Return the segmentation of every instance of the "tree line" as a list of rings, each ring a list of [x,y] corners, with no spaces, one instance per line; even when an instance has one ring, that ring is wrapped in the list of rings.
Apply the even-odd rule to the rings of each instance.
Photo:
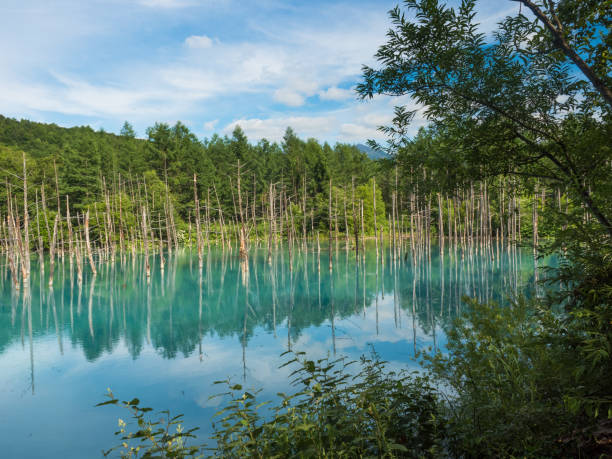
[[[27,173],[31,193],[30,214],[36,213],[34,200],[39,199],[42,245],[48,250],[55,214],[66,215],[66,198],[73,214],[96,213],[97,242],[103,240],[100,222],[109,205],[112,220],[118,219],[119,206],[127,230],[142,218],[140,208],[145,202],[151,219],[166,220],[184,243],[190,222],[196,227],[196,213],[201,212],[200,218],[227,223],[248,217],[254,223],[253,234],[263,236],[263,227],[258,234],[257,227],[273,205],[275,213],[291,211],[293,220],[282,229],[286,238],[289,225],[302,236],[316,232],[329,233],[330,223],[332,232],[348,235],[358,232],[374,236],[374,200],[378,205],[376,212],[378,230],[421,234],[432,232],[457,240],[484,236],[510,235],[519,240],[522,232],[529,232],[529,218],[517,219],[509,224],[522,200],[527,214],[535,193],[526,193],[509,183],[484,182],[475,177],[460,184],[452,178],[461,172],[449,162],[449,174],[436,173],[435,165],[423,163],[421,151],[435,152],[430,146],[440,137],[431,131],[424,131],[392,158],[374,161],[353,145],[320,143],[314,139],[302,140],[288,127],[281,145],[264,140],[252,145],[239,126],[228,136],[200,140],[181,122],[171,127],[159,122],[147,130],[147,139],[138,139],[127,121],[119,136],[85,127],[65,129],[58,126],[0,117],[0,173],[6,186],[0,193],[0,213],[6,218],[11,207],[9,195],[17,202],[23,198],[23,173]],[[545,193],[560,200],[561,190],[550,191],[541,186],[542,203],[546,202]],[[60,218],[59,231],[68,232],[67,223]],[[215,230],[215,239],[225,237],[223,231]],[[394,220],[393,229],[389,230],[387,220]],[[237,192],[238,178],[241,182],[240,197]],[[25,151],[26,165],[23,169],[22,155]],[[518,203],[514,203],[516,193],[521,194]],[[363,206],[363,229],[360,221]],[[196,197],[201,205],[195,208]]]

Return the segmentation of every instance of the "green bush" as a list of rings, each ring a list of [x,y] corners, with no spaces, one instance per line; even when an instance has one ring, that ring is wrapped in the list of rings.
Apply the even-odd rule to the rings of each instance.
[[[132,426],[122,419],[118,420],[119,430],[114,433],[122,440],[120,444],[102,453],[107,456],[118,450],[122,459],[141,458],[145,459],[160,458],[194,458],[201,457],[202,446],[187,446],[187,439],[196,437],[192,434],[199,428],[193,428],[185,431],[181,423],[182,415],[171,417],[170,412],[166,410],[157,413],[155,420],[149,417],[148,413],[152,412],[152,408],[140,406],[140,400],[136,398],[129,401],[119,401],[108,388],[108,400],[96,406],[112,405],[123,406],[128,410],[137,427],[134,432],[129,431],[128,426]]]
[[[439,411],[440,403],[428,377],[415,374],[388,372],[376,355],[371,359],[362,358],[359,371],[353,377],[346,369],[357,362],[332,361],[326,358],[314,361],[306,359],[303,353],[299,353],[285,365],[298,365],[292,375],[299,390],[291,395],[280,394],[281,401],[270,408],[270,418],[261,414],[255,395],[243,391],[240,385],[229,385],[231,401],[219,414],[221,418],[214,437],[217,442],[216,456],[225,457],[248,456],[256,457],[435,457],[442,451],[443,423]]]
[[[309,457],[351,458],[356,457],[437,457],[443,454],[444,422],[439,411],[442,405],[429,378],[423,375],[388,371],[375,354],[371,359],[362,358],[357,374],[348,373],[347,368],[358,363],[331,359],[307,360],[303,353],[295,353],[285,365],[294,366],[293,381],[298,390],[291,395],[281,394],[279,403],[259,402],[256,393],[244,391],[241,385],[225,381],[217,382],[226,385],[228,390],[218,396],[229,396],[230,400],[217,415],[218,421],[213,424],[215,447],[189,446],[185,443],[195,429],[184,431],[179,423],[180,417],[171,418],[166,411],[166,426],[146,419],[147,408],[140,408],[138,399],[128,402],[120,402],[110,394],[111,399],[103,404],[123,405],[131,411],[138,427],[134,433],[127,432],[125,423],[120,420],[120,429],[117,433],[122,443],[110,451],[120,449],[123,458],[174,457],[258,457],[262,458]]]
[[[503,307],[493,304],[481,304],[470,300],[468,311],[448,332],[448,354],[438,354],[429,360],[429,366],[438,383],[449,393],[449,409],[447,415],[450,451],[454,456],[487,457],[553,457],[559,455],[565,447],[559,440],[570,433],[577,419],[568,409],[564,401],[566,396],[573,391],[575,381],[566,369],[576,367],[576,354],[567,353],[563,342],[557,332],[560,328],[560,318],[536,302],[519,299],[510,307]]]

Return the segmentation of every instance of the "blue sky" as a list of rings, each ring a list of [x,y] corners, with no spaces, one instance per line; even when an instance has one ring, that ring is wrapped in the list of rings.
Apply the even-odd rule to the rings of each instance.
[[[387,13],[398,1],[378,0],[328,1],[222,0],[1,0],[0,11],[0,114],[66,126],[87,125],[117,133],[125,120],[131,121],[140,137],[156,121],[172,123],[181,120],[199,137],[210,137],[214,132],[227,134],[239,123],[253,142],[263,137],[278,141],[287,126],[292,126],[301,137],[315,137],[322,140],[356,143],[372,138],[382,139],[377,127],[390,121],[394,105],[401,103],[412,105],[410,100],[380,97],[368,102],[358,101],[352,89],[359,80],[361,65],[375,63],[373,57],[389,26]],[[503,15],[519,8],[513,1],[482,1],[479,12],[485,28],[491,28]],[[415,131],[426,122],[418,115],[413,126]]]

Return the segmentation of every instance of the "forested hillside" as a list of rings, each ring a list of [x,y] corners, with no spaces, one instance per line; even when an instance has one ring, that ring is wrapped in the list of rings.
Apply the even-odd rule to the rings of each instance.
[[[231,137],[214,135],[211,139],[200,140],[182,123],[171,126],[159,122],[147,130],[145,140],[137,138],[127,122],[119,136],[87,127],[66,128],[24,120],[20,121],[0,116],[0,155],[2,180],[20,189],[23,185],[15,176],[21,169],[21,151],[26,153],[30,186],[36,188],[44,186],[46,196],[69,196],[71,205],[79,211],[100,200],[105,186],[109,188],[122,187],[127,190],[137,182],[145,183],[150,190],[161,190],[167,180],[179,217],[186,221],[193,208],[193,174],[197,175],[198,185],[205,195],[207,190],[216,189],[222,208],[228,212],[233,209],[232,186],[236,182],[238,162],[241,162],[241,175],[247,190],[261,196],[270,184],[285,188],[290,196],[301,194],[305,185],[307,194],[311,199],[322,193],[326,195],[330,178],[335,186],[345,186],[351,184],[353,177],[356,185],[365,183],[375,172],[373,162],[355,146],[344,144],[331,145],[312,139],[302,140],[288,127],[281,145],[264,140],[256,144],[250,143],[240,127],[235,129]],[[0,209],[6,214],[6,187],[0,197]],[[49,207],[56,208],[53,201],[49,201]]]
[[[537,222],[545,206],[563,206],[568,211],[575,207],[565,197],[563,188],[529,176],[509,178],[480,172],[452,155],[447,133],[433,127],[420,133],[391,156],[378,152],[382,159],[373,160],[358,146],[338,143],[333,146],[313,139],[302,140],[288,127],[281,144],[263,140],[252,144],[238,126],[231,135],[200,140],[182,122],[172,126],[158,122],[146,131],[147,139],[138,139],[127,121],[119,136],[85,127],[66,128],[0,116],[0,178],[6,185],[0,191],[0,214],[9,214],[9,193],[16,202],[22,202],[24,152],[31,216],[36,212],[40,246],[47,248],[52,237],[53,219],[59,209],[59,250],[65,249],[63,234],[70,231],[61,216],[80,214],[74,225],[83,224],[82,217],[89,209],[95,217],[93,244],[105,238],[101,233],[118,228],[127,236],[135,227],[137,234],[142,228],[142,205],[164,238],[185,241],[192,221],[195,230],[197,212],[211,239],[238,238],[235,225],[239,222],[251,222],[250,236],[264,236],[266,220],[279,219],[273,231],[281,237],[288,237],[288,228],[302,236],[320,233],[349,236],[399,233],[412,235],[412,240],[443,234],[453,241],[497,237],[520,241],[547,233],[547,222]],[[210,229],[214,224],[235,226],[229,231]],[[113,233],[107,243],[118,242],[122,235]],[[198,202],[196,210],[194,176]]]

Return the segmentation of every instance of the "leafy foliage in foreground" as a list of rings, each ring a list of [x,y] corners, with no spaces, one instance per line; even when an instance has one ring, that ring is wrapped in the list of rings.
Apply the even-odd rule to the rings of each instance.
[[[121,458],[186,458],[199,457],[200,446],[187,446],[186,440],[194,437],[193,433],[199,428],[192,428],[185,431],[181,423],[182,415],[171,417],[169,410],[161,411],[157,420],[149,418],[147,413],[151,412],[152,408],[140,406],[140,401],[137,397],[129,401],[119,401],[109,388],[107,396],[110,399],[96,406],[113,405],[125,407],[130,413],[137,426],[137,430],[133,432],[128,432],[128,424],[120,418],[118,422],[119,430],[114,433],[121,439],[121,444],[103,452],[104,456],[108,456],[115,451],[119,450]]]
[[[296,353],[285,365],[295,366],[292,376],[298,390],[291,395],[281,394],[279,403],[259,402],[255,394],[243,390],[241,385],[225,381],[217,382],[227,385],[228,391],[220,396],[229,396],[230,400],[218,414],[219,421],[214,425],[216,448],[208,449],[203,446],[187,446],[184,440],[192,435],[193,429],[184,432],[179,424],[174,433],[170,433],[179,418],[168,418],[165,427],[144,418],[149,409],[138,407],[139,400],[121,403],[110,394],[111,399],[104,404],[121,404],[131,410],[139,429],[134,433],[127,433],[125,423],[120,422],[121,429],[116,433],[122,439],[121,452],[123,458],[174,457],[249,457],[333,457],[340,458],[363,457],[436,457],[442,453],[443,426],[442,405],[428,377],[422,375],[388,371],[375,354],[371,359],[363,358],[356,374],[346,370],[357,363],[331,359],[308,360],[303,353]]]
[[[563,445],[558,441],[570,431],[578,416],[567,409],[565,398],[570,394],[575,394],[574,384],[576,380],[567,369],[576,367],[578,357],[575,353],[568,353],[558,333],[561,328],[561,318],[537,302],[520,299],[508,308],[469,302],[469,314],[461,318],[448,334],[448,355],[439,354],[429,360],[430,368],[439,380],[450,389],[452,400],[447,420],[451,434],[449,448],[455,456],[488,457],[555,457],[574,445]]]
[[[286,364],[299,366],[292,374],[300,390],[292,395],[280,394],[281,402],[272,406],[270,419],[260,413],[255,396],[247,392],[241,393],[241,385],[230,386],[231,402],[219,413],[223,416],[214,438],[218,444],[217,455],[224,457],[246,456],[251,457],[434,457],[442,451],[441,439],[442,419],[436,392],[427,377],[414,374],[387,372],[384,364],[375,355],[373,359],[362,358],[361,367],[354,377],[345,369],[356,363],[330,359],[307,360],[301,352]]]

